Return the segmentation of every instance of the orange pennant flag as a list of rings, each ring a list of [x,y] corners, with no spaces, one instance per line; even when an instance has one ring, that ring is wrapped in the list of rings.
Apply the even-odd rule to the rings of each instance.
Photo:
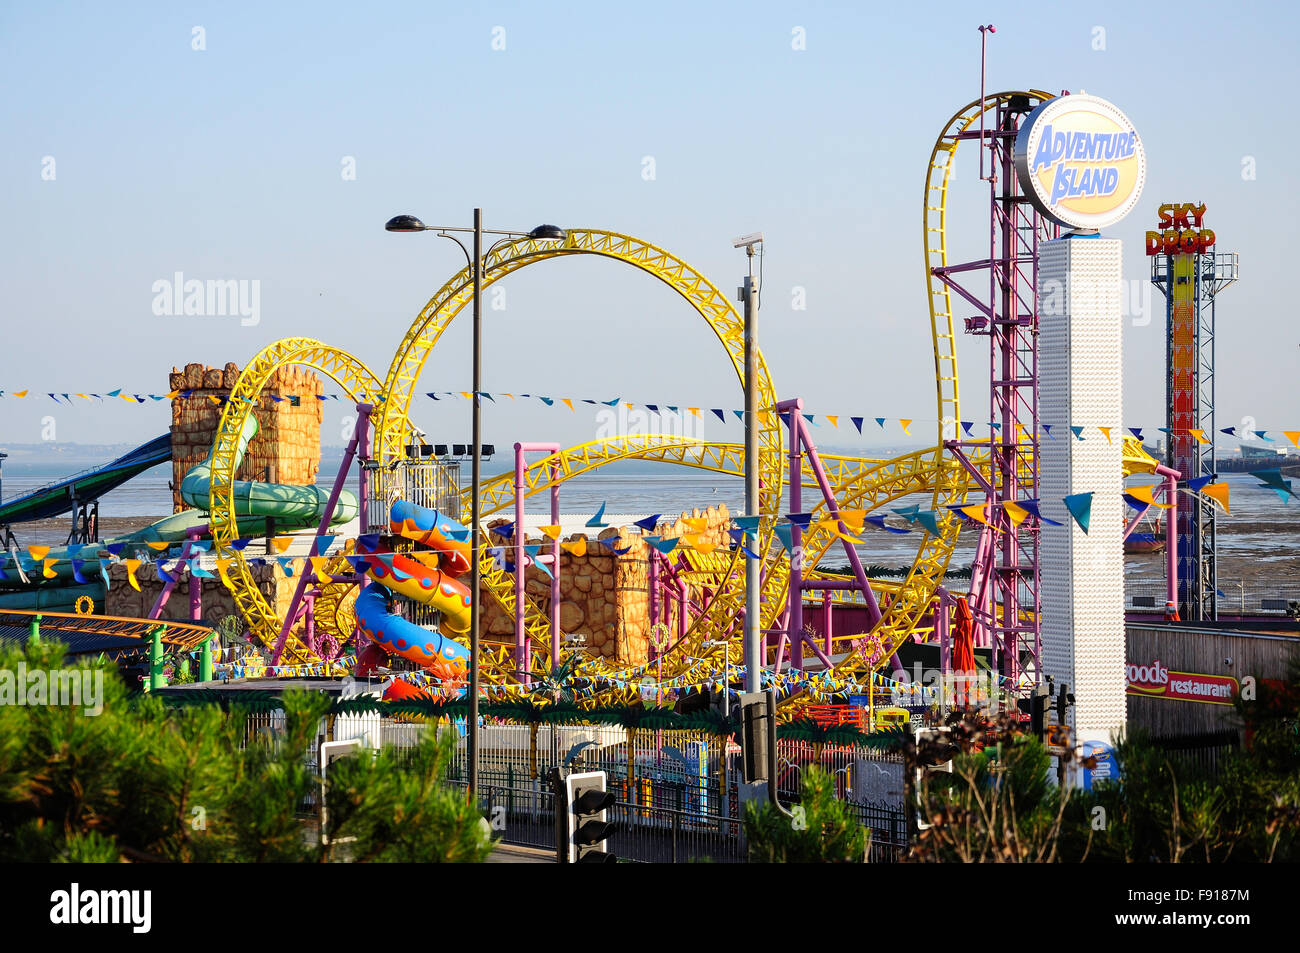
[[[851,529],[856,532],[861,532],[864,528],[865,519],[866,513],[866,509],[847,509],[840,511],[839,518]]]
[[[571,411],[576,413],[575,409],[570,398],[560,398],[561,402],[565,404]]]
[[[142,591],[139,583],[135,577],[135,570],[140,566],[140,561],[135,559],[126,559],[125,563],[128,581],[133,588],[137,591]]]
[[[562,529],[562,525],[556,524],[554,525],[543,525],[538,527],[539,531],[549,538],[553,540],[557,539]]]
[[[313,572],[319,577],[325,576],[327,568],[327,557],[323,556],[312,556],[310,560]]]
[[[962,512],[975,521],[987,526],[996,530],[988,520],[985,515],[985,504],[974,504],[961,507]]]
[[[1220,482],[1203,486],[1201,492],[1217,502],[1223,507],[1225,513],[1229,513],[1229,485],[1225,482]]]
[[[857,545],[863,544],[864,541],[842,532],[836,531],[835,535],[839,538],[852,544]]]
[[[1028,510],[1016,503],[1009,501],[1005,501],[1002,505],[1013,525],[1018,527],[1028,516]]]
[[[696,407],[687,407],[688,411],[698,417],[700,416],[700,408]]]
[[[118,396],[125,401],[130,402],[135,402],[135,399],[132,395],[122,394]]]
[[[910,432],[909,428],[911,423],[913,422],[912,419],[900,419],[899,421],[902,428],[905,434],[910,436]]]
[[[288,536],[282,536],[273,538],[273,544],[276,552],[282,554],[288,549],[292,542],[292,537]]]
[[[234,588],[227,574],[227,569],[233,560],[230,558],[218,558],[216,561],[216,566],[221,579],[224,585],[228,588]]]
[[[171,544],[165,541],[151,541],[146,544],[147,546],[155,551],[162,552],[169,548]]]
[[[1162,509],[1170,508],[1172,504],[1155,502],[1153,494],[1154,490],[1158,488],[1160,484],[1153,484],[1151,485],[1137,486],[1125,489],[1124,492],[1130,496],[1134,497],[1145,504]]]
[[[46,558],[43,562],[43,574],[45,578],[56,578],[57,574],[52,567],[58,560],[51,558]]]
[[[586,537],[581,537],[572,543],[566,542],[560,543],[563,550],[575,556],[580,557],[585,555],[587,551],[587,541]]]
[[[701,518],[682,517],[682,522],[695,533],[703,532],[707,527],[707,519]]]
[[[1300,431],[1283,431],[1283,434],[1295,445],[1300,449]]]
[[[1189,432],[1194,436],[1198,443],[1203,444],[1209,443],[1209,440],[1206,438],[1205,431],[1201,429],[1193,429]]]
[[[219,397],[215,395],[208,395],[208,399],[215,404],[220,404],[221,401]]]
[[[831,423],[833,427],[838,428],[838,416],[826,415],[826,419]]]
[[[22,391],[17,391],[12,395],[19,398],[23,398],[30,392],[26,389]]]
[[[1111,442],[1111,427],[1103,427],[1099,426],[1098,428],[1103,434],[1107,440],[1108,444],[1112,443]]]
[[[39,562],[45,559],[50,550],[50,546],[30,545],[27,549],[32,559]]]
[[[468,400],[472,398],[472,392],[460,392],[463,397]]]
[[[696,536],[695,542],[692,544],[697,551],[705,555],[708,555],[715,551],[718,547],[717,543],[707,542]]]

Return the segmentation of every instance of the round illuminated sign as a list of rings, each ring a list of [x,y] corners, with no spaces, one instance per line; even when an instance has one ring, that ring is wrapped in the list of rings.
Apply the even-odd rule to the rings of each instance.
[[[1027,116],[1017,135],[1014,157],[1021,188],[1040,212],[1064,226],[1079,229],[1100,229],[1119,222],[1138,202],[1145,182],[1145,157],[1142,142],[1130,121],[1116,106],[1098,97],[1078,94],[1059,96],[1039,105]]]

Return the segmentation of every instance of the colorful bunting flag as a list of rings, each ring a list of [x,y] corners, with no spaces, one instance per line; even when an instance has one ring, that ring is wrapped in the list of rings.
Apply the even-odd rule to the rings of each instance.
[[[1068,495],[1063,500],[1065,505],[1079,526],[1086,534],[1089,530],[1090,516],[1093,496],[1093,492]]]

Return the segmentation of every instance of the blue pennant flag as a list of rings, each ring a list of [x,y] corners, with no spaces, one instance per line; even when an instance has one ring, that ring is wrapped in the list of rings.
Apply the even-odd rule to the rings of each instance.
[[[621,398],[617,397],[613,399],[608,401],[601,401],[602,404],[612,407],[617,405],[620,402]]]
[[[648,536],[644,539],[659,552],[665,554],[672,552],[678,545],[680,541],[678,538],[664,539],[660,537],[652,536]]]
[[[468,540],[470,531],[467,527],[459,530],[450,530],[446,532],[446,535],[452,539],[459,542],[464,542]]]
[[[1192,492],[1199,493],[1203,487],[1217,479],[1217,474],[1211,474],[1187,480],[1187,486]]]
[[[189,540],[190,550],[193,552],[208,552],[211,548],[211,542],[206,540],[196,540]]]
[[[785,515],[790,523],[798,526],[802,529],[806,529],[810,524],[813,514],[809,513],[793,513]]]
[[[716,415],[720,422],[726,423],[725,412],[721,409],[715,408],[710,411]]]
[[[941,532],[937,522],[937,518],[939,511],[933,510],[919,511],[916,515],[916,521],[921,523],[928,533],[935,536],[939,536]]]
[[[865,522],[869,523],[879,528],[895,534],[903,534],[910,533],[911,530],[897,528],[886,525],[884,521],[884,517],[878,515],[865,517]]]
[[[197,578],[214,578],[213,573],[203,568],[198,559],[190,560],[189,567],[191,575]]]
[[[1221,431],[1223,433],[1230,436],[1235,436],[1235,426],[1230,426],[1232,427],[1222,428]]]
[[[157,578],[166,584],[174,584],[177,580],[163,569],[163,565],[160,560],[156,565]]]
[[[612,537],[598,540],[616,555],[623,555],[630,551],[630,546],[619,549],[617,546],[618,541],[616,537]]]
[[[744,410],[735,410],[732,412],[736,415],[737,419],[743,422],[744,418]]]
[[[109,555],[117,556],[121,554],[127,544],[124,543],[110,543],[105,545],[106,550],[111,554]]]
[[[790,552],[793,548],[792,535],[792,526],[787,524],[778,524],[774,526],[774,532],[786,552]]]
[[[293,573],[292,557],[281,556],[276,558],[282,570],[287,577],[291,577]]]
[[[920,508],[917,504],[903,508],[890,510],[894,513],[910,522],[916,521]]]
[[[318,536],[317,554],[325,554],[338,536],[336,534]]]
[[[1142,428],[1129,428],[1130,431],[1136,439],[1140,441],[1143,440]]]
[[[960,423],[963,430],[967,436],[971,436],[971,430],[974,424],[974,421],[961,421]]]
[[[1079,526],[1087,534],[1089,530],[1091,508],[1094,492],[1075,494],[1064,497],[1063,502]]]
[[[553,406],[554,402],[553,398],[543,396],[539,396],[539,399],[543,401],[547,406]]]
[[[1051,439],[1055,439],[1051,433],[1051,429],[1052,425],[1046,424],[1042,424],[1043,429]]]
[[[1082,440],[1086,439],[1082,435],[1084,427],[1081,425],[1071,425],[1070,429],[1074,434],[1078,440]]]
[[[597,512],[584,525],[589,528],[603,528],[609,525],[603,521],[606,506],[606,502],[602,502]]]
[[[232,550],[239,551],[244,550],[252,540],[248,538],[241,538],[239,539],[234,539],[229,542],[229,545]]]
[[[72,559],[73,575],[76,582],[83,585],[88,584],[89,581],[83,576],[81,571],[84,564],[81,560]]]
[[[373,551],[378,548],[380,541],[380,534],[376,533],[362,534],[357,537],[357,545],[362,548],[368,551]]]
[[[658,404],[646,404],[645,407],[652,413],[658,414]]]
[[[748,534],[753,535],[757,530],[760,524],[761,516],[753,515],[755,516],[741,516],[733,517],[733,522]]]
[[[850,419],[859,434],[861,435],[864,418],[859,416],[851,416]]]
[[[875,420],[881,429],[885,429],[885,424],[886,418],[882,417],[874,417]]]
[[[657,525],[662,514],[655,514],[634,522],[634,525],[647,532],[653,531]]]

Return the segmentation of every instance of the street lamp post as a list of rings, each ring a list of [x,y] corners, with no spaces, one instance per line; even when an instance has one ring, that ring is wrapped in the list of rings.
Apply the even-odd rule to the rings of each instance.
[[[468,800],[477,805],[479,756],[478,722],[479,718],[480,583],[481,451],[481,303],[483,260],[482,240],[484,234],[504,235],[487,251],[488,256],[500,244],[522,238],[537,240],[564,240],[565,231],[553,225],[540,225],[528,232],[505,230],[484,230],[481,209],[476,207],[473,212],[473,227],[428,226],[415,216],[407,214],[395,216],[384,227],[391,232],[435,231],[439,236],[453,240],[465,254],[473,279],[472,317],[473,322],[472,391],[471,544],[471,609],[469,685],[469,709],[467,717]],[[453,233],[473,233],[473,255]]]

